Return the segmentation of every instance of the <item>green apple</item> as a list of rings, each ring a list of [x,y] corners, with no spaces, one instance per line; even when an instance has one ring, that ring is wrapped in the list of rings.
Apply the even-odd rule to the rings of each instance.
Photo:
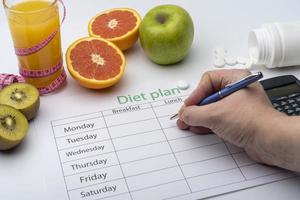
[[[142,21],[139,30],[140,40],[142,47],[149,58],[153,61],[158,64],[164,65],[173,64],[178,62],[182,60],[187,54],[190,48],[193,41],[194,33],[194,28],[192,20],[190,16],[186,10],[181,7],[174,5],[161,5],[151,9],[145,16]]]

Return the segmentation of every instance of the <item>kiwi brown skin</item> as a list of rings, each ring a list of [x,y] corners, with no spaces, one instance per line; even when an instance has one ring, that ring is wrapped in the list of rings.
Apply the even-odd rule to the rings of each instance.
[[[13,83],[0,91],[0,104],[10,105],[11,106],[17,109],[23,113],[26,117],[29,120],[33,119],[37,114],[40,106],[40,101],[39,92],[33,85],[26,83]],[[26,102],[26,105],[24,105],[24,102]]]
[[[33,104],[29,107],[25,109],[20,109],[20,110],[26,117],[29,121],[36,117],[40,106],[40,98],[38,98],[38,100]]]
[[[17,146],[24,138],[27,134],[29,125],[27,120],[25,116],[19,111],[11,106],[5,105],[0,104],[0,150],[8,150],[13,148]],[[9,125],[6,119],[8,118],[12,119],[13,122]]]

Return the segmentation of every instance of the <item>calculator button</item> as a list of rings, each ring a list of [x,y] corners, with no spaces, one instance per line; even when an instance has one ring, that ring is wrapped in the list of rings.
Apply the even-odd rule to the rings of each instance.
[[[295,102],[295,100],[293,99],[289,99],[288,102],[290,104]]]
[[[288,98],[287,96],[284,96],[276,98],[277,102],[278,101],[289,99]]]
[[[273,105],[275,108],[279,106],[279,104],[277,103],[273,103]]]
[[[294,110],[297,112],[299,112],[300,110],[300,108],[298,107]]]
[[[298,107],[298,105],[299,104],[295,103],[291,105],[293,108]]]
[[[296,111],[293,110],[287,110],[287,114],[290,115]]]
[[[295,97],[300,96],[300,93],[296,93],[288,95],[288,98],[292,98]]]
[[[281,107],[277,107],[276,109],[281,112],[283,109]]]
[[[285,101],[281,101],[281,106],[283,106],[287,104],[287,102]]]
[[[296,98],[296,101],[299,102],[300,102],[300,97]]]

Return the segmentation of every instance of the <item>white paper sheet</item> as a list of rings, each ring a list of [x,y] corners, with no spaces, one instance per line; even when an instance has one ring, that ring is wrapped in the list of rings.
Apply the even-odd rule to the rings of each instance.
[[[215,135],[196,135],[186,131],[179,130],[176,126],[176,120],[169,120],[170,116],[178,111],[186,94],[177,94],[152,99],[149,92],[147,101],[128,103],[119,106],[114,96],[114,101],[102,98],[100,107],[95,101],[90,101],[89,105],[81,106],[83,100],[75,97],[73,102],[64,100],[62,104],[53,115],[49,115],[43,126],[51,127],[53,141],[48,141],[48,149],[50,144],[51,151],[45,159],[45,164],[50,165],[46,170],[48,197],[73,200],[110,199],[196,199],[213,196],[263,184],[277,181],[296,176],[291,172],[258,164],[251,160],[243,150],[223,141]]]

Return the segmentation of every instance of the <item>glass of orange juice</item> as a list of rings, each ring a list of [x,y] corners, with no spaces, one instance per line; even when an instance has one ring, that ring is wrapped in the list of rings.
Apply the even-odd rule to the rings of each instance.
[[[58,0],[3,0],[3,4],[5,9],[7,18],[17,57],[18,57],[20,74],[26,79],[26,82],[31,83],[39,89],[41,94],[49,93],[53,91],[63,84],[66,78],[63,66],[60,31],[60,22]]]

